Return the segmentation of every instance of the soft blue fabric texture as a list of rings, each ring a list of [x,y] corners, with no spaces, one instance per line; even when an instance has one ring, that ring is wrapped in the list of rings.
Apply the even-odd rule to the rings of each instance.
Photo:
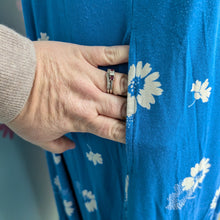
[[[63,1],[53,0],[23,0],[23,8],[28,38],[35,40],[52,40],[68,42],[85,45],[111,45],[130,44],[129,64],[114,66],[115,71],[129,74],[127,122],[126,145],[117,143],[89,134],[70,133],[65,135],[76,142],[76,148],[61,154],[54,154],[47,152],[48,163],[60,219],[105,219],[154,220],[158,219],[179,220],[217,220],[220,210],[220,128],[219,123],[220,95],[220,4],[219,0],[206,1],[190,0],[158,0],[99,0],[85,1],[67,0]],[[105,70],[110,67],[99,67]]]

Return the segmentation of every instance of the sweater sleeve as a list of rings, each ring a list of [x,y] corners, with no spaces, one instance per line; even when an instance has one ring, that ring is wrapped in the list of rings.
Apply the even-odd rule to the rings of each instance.
[[[14,31],[0,24],[0,123],[7,123],[11,121],[16,118],[22,110],[29,97],[33,84],[35,74],[36,62],[36,58],[35,49],[32,41],[20,35]]]

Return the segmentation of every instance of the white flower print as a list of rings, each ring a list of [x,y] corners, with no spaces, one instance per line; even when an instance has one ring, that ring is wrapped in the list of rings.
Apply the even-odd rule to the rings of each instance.
[[[204,158],[199,162],[201,163],[196,163],[195,167],[192,167],[190,172],[191,176],[186,178],[178,184],[176,184],[174,188],[175,192],[170,194],[168,198],[169,203],[167,207],[166,208],[170,210],[174,210],[181,209],[189,199],[193,199],[194,193],[196,189],[200,187],[200,185],[203,181],[211,166],[209,163],[209,159],[208,158]]]
[[[89,212],[94,212],[92,211],[97,210],[97,205],[95,200],[91,200],[90,202],[86,202],[85,205],[87,209]]]
[[[96,210],[97,210],[97,204],[95,198],[95,197],[92,193],[91,191],[83,190],[82,193],[83,196],[85,201],[85,207],[87,208],[88,212],[92,212]]]
[[[182,183],[183,189],[183,191],[186,191],[192,188],[194,184],[194,178],[190,177],[186,178],[185,178]]]
[[[188,190],[192,188],[193,186],[193,193],[198,186],[200,182],[201,183],[202,183],[204,178],[205,178],[206,173],[209,172],[209,169],[211,165],[207,162],[209,162],[209,159],[203,158],[200,163],[199,165],[198,163],[195,165],[196,166],[191,168],[191,175],[192,177],[185,178],[182,183],[183,188],[184,186],[183,190]]]
[[[197,80],[196,79],[196,83],[193,83],[192,86],[191,92],[194,92],[194,98],[195,98],[194,102],[190,105],[187,107],[191,107],[195,102],[197,100],[201,98],[201,99],[203,103],[208,102],[209,97],[210,97],[212,87],[211,89],[211,87],[207,88],[209,84],[208,79],[206,79],[204,83],[201,86],[201,81]]]
[[[73,212],[74,212],[74,208],[72,208],[73,203],[70,201],[69,202],[65,200],[63,202],[65,209],[65,211],[68,216],[72,216]]]
[[[142,69],[142,61],[139,61],[136,68],[134,64],[130,66],[129,72],[128,75],[128,90],[127,111],[127,116],[129,117],[136,113],[137,107],[137,103],[143,107],[143,108],[147,108],[149,111],[151,108],[151,104],[155,104],[155,100],[154,96],[158,96],[162,94],[163,90],[160,88],[161,84],[160,82],[156,81],[159,77],[160,76],[159,72],[156,72],[149,74],[151,72],[152,68],[151,68],[149,63],[146,63],[144,67]],[[138,87],[139,88],[136,95],[136,87]]]
[[[61,184],[58,176],[57,175],[54,179],[54,183],[59,189],[61,192]]]
[[[210,209],[215,209],[217,205],[217,202],[220,197],[220,186],[216,191],[215,195],[210,206]]]
[[[59,165],[57,164],[59,164],[61,160],[61,156],[59,155],[57,155],[53,153],[53,155],[52,153],[55,164]]]
[[[103,160],[101,154],[97,153],[93,153],[90,146],[87,144],[87,145],[90,150],[89,154],[87,151],[86,154],[86,155],[89,161],[92,161],[95,166],[98,164],[103,164]]]
[[[49,36],[47,36],[47,33],[40,33],[41,37],[42,38],[38,38],[38,41],[48,41],[49,40]]]
[[[101,154],[97,153],[93,153],[91,150],[88,154],[87,152],[86,155],[89,161],[92,161],[94,165],[101,164],[103,164],[103,162]]]

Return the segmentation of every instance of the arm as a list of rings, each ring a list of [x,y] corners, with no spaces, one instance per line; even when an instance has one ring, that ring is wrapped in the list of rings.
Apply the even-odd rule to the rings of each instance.
[[[0,123],[6,123],[12,121],[20,113],[24,106],[30,94],[34,79],[36,63],[36,59],[35,50],[33,43],[28,39],[20,35],[14,31],[0,24]]]
[[[0,25],[0,122],[4,123],[18,135],[24,139],[49,151],[56,153],[60,153],[75,147],[74,143],[64,135],[70,132],[85,132],[94,134],[98,136],[123,143],[125,142],[126,97],[127,91],[127,75],[120,73],[115,74],[113,89],[113,94],[106,94],[106,72],[98,68],[98,66],[110,66],[128,62],[129,45],[108,47],[102,46],[86,46],[68,43],[52,41],[42,42],[32,42],[9,29]]]

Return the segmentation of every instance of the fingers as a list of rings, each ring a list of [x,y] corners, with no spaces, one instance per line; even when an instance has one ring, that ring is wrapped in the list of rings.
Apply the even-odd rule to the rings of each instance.
[[[105,46],[81,46],[84,48],[80,51],[82,51],[82,54],[84,57],[88,62],[96,67],[98,66],[102,66],[115,65],[128,62],[129,52],[129,46],[127,45],[121,45],[119,46],[113,46],[109,47]]]
[[[125,74],[115,72],[115,74],[113,84],[113,93],[114,95],[127,96],[128,80],[128,76]],[[94,68],[94,70],[92,72],[92,79],[94,83],[102,92],[107,93],[107,86],[106,71],[101,70],[96,68]]]
[[[118,120],[110,118],[103,116],[99,115],[94,121],[93,127],[89,128],[91,129],[89,132],[101,137],[112,140],[117,142],[124,143],[125,143],[125,141],[126,127],[125,122]]]
[[[99,103],[97,107],[97,111],[99,115],[103,115],[109,117],[122,120],[125,120],[126,118],[127,101],[126,98],[112,95],[110,94],[103,93],[100,100],[99,99]]]
[[[66,151],[67,150],[74,149],[75,147],[75,143],[73,142],[65,136],[64,136],[62,137],[61,137],[55,140],[42,145],[39,146],[43,148],[44,148],[44,149],[53,153],[62,153]]]

